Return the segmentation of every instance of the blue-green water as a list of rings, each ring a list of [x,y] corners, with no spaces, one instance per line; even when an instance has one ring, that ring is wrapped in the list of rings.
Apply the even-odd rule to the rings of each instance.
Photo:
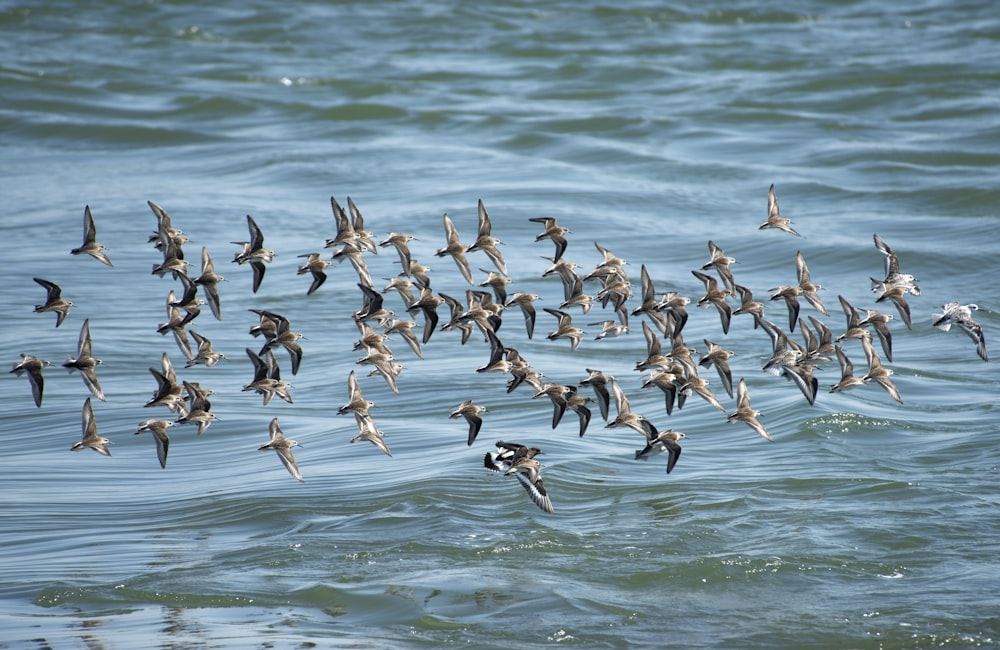
[[[976,302],[989,347],[997,339],[1000,135],[1000,21],[991,2],[853,3],[507,3],[401,2],[101,3],[100,9],[55,2],[6,5],[0,11],[0,228],[5,272],[3,358],[13,363],[22,351],[50,359],[42,408],[34,408],[27,379],[5,373],[0,407],[0,642],[11,647],[439,647],[539,647],[558,643],[589,647],[990,647],[1000,640],[998,373],[961,333],[931,328],[931,314],[946,301]],[[617,376],[637,413],[687,434],[676,470],[633,460],[640,437],[595,420],[580,439],[573,413],[553,432],[549,401],[505,390],[506,376],[474,372],[490,355],[479,333],[462,347],[456,332],[436,332],[419,360],[399,338],[389,341],[403,370],[397,396],[356,362],[357,276],[348,263],[331,266],[329,281],[310,297],[296,266],[335,233],[328,197],[355,199],[373,233],[411,232],[413,255],[430,267],[435,291],[463,297],[467,285],[451,260],[433,255],[445,243],[440,214],[448,211],[467,244],[475,237],[477,199],[485,201],[510,271],[509,291],[535,291],[552,308],[563,298],[559,279],[541,276],[554,249],[528,218],[553,215],[572,230],[566,257],[587,273],[600,261],[595,240],[624,258],[636,295],[643,263],[658,288],[698,299],[705,289],[689,272],[707,262],[710,238],[736,259],[735,278],[766,300],[770,288],[795,282],[795,251],[802,251],[831,315],[822,319],[838,334],[845,326],[836,296],[874,308],[869,278],[884,273],[872,233],[887,240],[924,291],[912,297],[913,330],[894,319],[893,368],[904,406],[873,384],[839,395],[824,390],[840,377],[835,362],[821,366],[819,399],[810,407],[791,383],[760,371],[771,341],[742,315],[723,336],[716,311],[691,307],[684,340],[702,352],[704,337],[724,344],[775,442],[768,443],[695,397],[668,418],[661,394],[643,390],[634,364],[647,356],[638,316],[624,338],[593,340],[611,309],[573,315],[588,333],[578,351],[543,337],[556,323],[542,311],[530,341],[517,312],[507,314],[499,335],[555,383],[578,383],[592,367]],[[173,280],[149,273],[163,258],[146,240],[156,226],[147,199],[164,207],[188,237],[188,260],[207,246],[223,276],[221,322],[206,311],[192,324],[229,357],[213,368],[185,368],[173,339],[156,333]],[[161,353],[169,352],[181,378],[211,387],[218,420],[199,438],[192,427],[173,427],[167,469],[160,470],[149,434],[132,436],[138,422],[170,413],[146,407]],[[302,369],[292,378],[292,405],[240,391],[251,380],[252,307],[283,313],[305,337]],[[111,439],[112,458],[72,453],[87,388],[60,368],[88,317],[107,402],[93,401],[99,433]],[[538,445],[555,516],[536,509],[514,480],[486,473],[481,458],[498,438]],[[354,443],[354,418],[337,415],[353,368],[394,456]],[[252,213],[277,255],[255,295],[249,269],[230,263]],[[292,439],[305,483],[294,482],[273,455],[257,452],[273,416]],[[80,244],[83,207],[89,203],[115,268],[67,252]],[[32,309],[45,296],[35,276],[57,281],[75,306],[62,327]],[[760,230],[770,183],[803,238]],[[466,398],[489,407],[479,439],[468,448],[465,422],[447,417]],[[400,271],[392,249],[365,256],[377,286]],[[768,302],[768,318],[787,325],[785,307]],[[729,410],[734,407],[709,369],[703,373]],[[852,340],[847,352],[863,372],[862,349]],[[484,254],[471,253],[472,269],[492,267]],[[404,315],[399,296],[388,294],[385,305]]]

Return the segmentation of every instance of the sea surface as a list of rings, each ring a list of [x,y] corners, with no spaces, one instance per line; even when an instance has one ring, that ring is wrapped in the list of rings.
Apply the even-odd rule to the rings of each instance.
[[[845,2],[473,2],[410,0],[359,2],[53,2],[0,4],[0,215],[2,358],[11,365],[25,352],[49,360],[41,408],[35,408],[27,378],[3,372],[0,414],[0,648],[495,647],[927,648],[1000,646],[1000,265],[1000,14],[990,1]],[[615,376],[637,414],[686,434],[679,462],[668,476],[665,457],[636,461],[643,439],[628,428],[605,428],[597,409],[584,437],[572,412],[553,431],[551,403],[525,386],[506,392],[507,375],[476,372],[491,356],[483,335],[435,330],[419,359],[397,335],[387,341],[402,369],[396,394],[363,364],[352,314],[363,306],[356,272],[347,261],[328,267],[329,280],[312,295],[297,266],[337,234],[329,198],[356,203],[377,242],[393,231],[413,234],[412,255],[428,267],[433,291],[464,299],[469,288],[452,259],[439,256],[447,211],[466,245],[476,239],[478,200],[487,208],[515,290],[540,295],[534,338],[516,309],[505,311],[498,337],[554,383],[577,385],[591,367]],[[551,267],[552,242],[535,240],[544,215],[571,229],[565,257],[585,276],[603,260],[595,242],[623,258],[638,308],[643,265],[659,294],[674,291],[692,299],[683,336],[698,358],[710,340],[732,351],[733,378],[743,377],[773,444],[693,395],[668,417],[662,392],[643,390],[644,316],[631,316],[627,336],[594,340],[613,307],[568,310],[586,333],[579,349],[547,337],[564,292]],[[696,306],[706,287],[690,272],[707,262],[709,239],[734,258],[734,278],[766,303],[766,317],[788,331],[788,309],[770,291],[796,282],[796,251],[806,260],[829,317],[803,302],[801,310],[841,335],[847,323],[837,298],[892,314],[893,361],[889,362],[903,405],[874,383],[831,395],[841,373],[835,359],[818,366],[819,396],[811,407],[792,383],[761,371],[772,341],[743,314],[724,335],[716,309]],[[162,206],[189,239],[183,248],[196,276],[205,246],[221,275],[222,320],[206,310],[190,324],[227,357],[213,367],[188,367],[173,338],[156,332],[176,280],[149,272],[164,259],[148,240],[157,225],[147,200]],[[175,417],[163,407],[145,408],[163,352],[182,379],[210,388],[217,420],[199,437],[194,426],[173,426],[166,470],[159,467],[151,434],[132,435],[143,419]],[[280,312],[303,337],[302,368],[293,376],[285,350],[276,353],[294,404],[240,390],[251,380],[252,308]],[[86,385],[64,367],[88,318],[106,402],[92,400],[99,434],[110,439],[111,457],[69,451],[79,438]],[[555,515],[537,509],[513,478],[488,473],[482,459],[498,439],[536,446]],[[870,278],[886,274],[873,234],[886,240],[923,291],[910,297],[912,331],[889,302],[875,303]],[[931,327],[934,311],[950,300],[974,304],[994,361],[982,362],[968,336]],[[353,417],[338,414],[353,369],[393,456],[360,441]],[[255,294],[250,268],[233,263],[250,214],[276,254]],[[294,480],[264,444],[275,416],[294,448],[304,482]],[[51,313],[33,313],[46,294],[31,278],[54,280],[75,305],[60,328]],[[87,204],[114,266],[68,252],[80,245]],[[801,237],[761,229],[770,184]],[[402,268],[388,247],[363,256],[378,290]],[[467,446],[467,424],[448,413],[469,399],[488,408],[478,439]],[[728,412],[736,408],[712,368],[701,371]],[[859,341],[843,342],[859,376],[867,370]],[[494,267],[483,253],[471,252],[476,284]],[[401,297],[389,292],[384,307],[407,317]]]

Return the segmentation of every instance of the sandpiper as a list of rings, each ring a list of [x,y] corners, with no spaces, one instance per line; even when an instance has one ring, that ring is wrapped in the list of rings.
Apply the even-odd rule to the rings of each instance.
[[[670,474],[678,460],[682,450],[679,441],[687,436],[683,433],[669,429],[648,437],[646,446],[642,449],[635,451],[635,459],[644,461],[662,452],[667,452],[668,456],[666,467],[666,473]]]
[[[272,262],[275,255],[274,251],[263,248],[264,237],[262,232],[250,214],[247,214],[247,221],[250,237],[250,242],[230,242],[243,247],[242,251],[234,256],[234,262],[240,264],[249,263],[253,271],[253,282],[252,289],[255,294],[258,290],[266,270],[263,262]]]
[[[52,311],[56,313],[56,327],[60,326],[67,316],[71,307],[75,305],[61,297],[62,290],[60,286],[50,281],[36,277],[32,279],[41,286],[46,289],[47,293],[45,303],[40,305],[35,305],[34,311],[39,312]]]
[[[534,238],[536,242],[548,239],[555,245],[555,255],[552,259],[553,263],[559,261],[567,248],[568,242],[565,235],[571,232],[568,228],[559,225],[556,219],[551,217],[536,217],[528,219],[529,221],[543,224],[543,231]]]
[[[139,424],[135,432],[136,436],[147,430],[153,435],[156,446],[157,455],[161,468],[165,469],[169,445],[169,438],[166,429],[177,424],[173,421],[165,420],[147,420]]]
[[[106,401],[95,371],[95,367],[101,364],[102,360],[92,357],[92,343],[89,325],[89,319],[85,319],[81,329],[78,342],[78,349],[76,358],[71,357],[62,365],[70,371],[78,370],[86,386],[99,400]]]
[[[297,274],[302,275],[309,272],[312,276],[312,282],[308,290],[306,295],[311,295],[326,281],[327,276],[324,270],[332,263],[330,261],[321,259],[320,253],[309,253],[298,256],[301,258],[306,258],[306,262],[297,268]]]
[[[791,219],[785,218],[780,214],[779,205],[775,193],[773,184],[771,184],[768,191],[767,220],[759,226],[760,230],[771,228],[782,230],[796,236],[802,236],[788,224],[792,223]]]
[[[544,308],[544,311],[554,316],[558,319],[557,329],[549,333],[546,337],[550,340],[554,340],[560,338],[568,338],[571,343],[571,350],[575,351],[580,344],[584,333],[583,330],[573,325],[571,315],[564,311],[550,308]]]
[[[972,312],[980,308],[975,304],[962,305],[956,301],[953,301],[941,306],[942,313],[934,315],[933,326],[947,332],[954,323],[975,342],[977,353],[984,361],[988,361],[985,339],[981,325],[972,317]]]
[[[468,446],[471,446],[480,432],[483,423],[480,413],[487,412],[487,407],[474,404],[472,400],[467,400],[450,413],[449,418],[454,419],[460,417],[464,417],[469,426],[467,441]]]
[[[489,216],[485,208],[483,201],[479,198],[478,205],[478,233],[476,241],[471,245],[466,248],[466,252],[471,252],[479,250],[485,253],[495,265],[497,269],[503,276],[508,276],[507,267],[502,255],[496,247],[497,244],[503,244],[500,240],[491,235],[492,224]]]
[[[460,241],[458,233],[452,221],[446,212],[444,213],[443,220],[446,237],[446,245],[435,253],[438,257],[451,256],[455,262],[463,276],[469,284],[474,284],[471,268],[466,258],[465,253],[468,247]]]
[[[26,371],[30,383],[34,402],[36,407],[40,407],[42,402],[44,385],[44,379],[42,373],[44,367],[51,364],[49,361],[41,359],[29,354],[21,353],[21,361],[14,363],[11,372],[19,376]]]
[[[385,454],[391,457],[391,453],[387,445],[384,440],[384,433],[379,429],[371,416],[363,416],[355,412],[355,418],[359,433],[349,441],[352,443],[363,440],[367,440],[373,444]]]
[[[111,454],[107,447],[110,441],[106,438],[98,436],[96,424],[91,404],[91,399],[89,396],[84,403],[82,413],[82,424],[83,434],[82,439],[72,445],[71,451],[80,451],[89,448],[102,455],[111,457]]]
[[[96,242],[96,230],[92,214],[88,204],[84,210],[83,233],[83,243],[79,248],[75,248],[70,251],[71,254],[78,255],[83,253],[88,254],[109,267],[114,266],[104,251],[108,249],[102,244]]]
[[[742,377],[738,382],[737,391],[737,411],[727,415],[727,421],[730,423],[741,421],[748,425],[761,436],[770,442],[774,442],[772,438],[758,419],[760,412],[752,408],[750,404],[750,398],[745,381]]]
[[[258,451],[274,450],[277,454],[282,463],[291,475],[300,482],[304,481],[291,450],[293,447],[300,446],[296,441],[286,438],[279,426],[277,416],[270,421],[269,428],[270,441],[267,443],[258,447]]]
[[[218,282],[224,281],[224,277],[216,273],[214,263],[206,247],[202,247],[202,260],[201,275],[194,279],[195,284],[202,286],[205,300],[216,319],[221,321],[221,305],[217,287]]]

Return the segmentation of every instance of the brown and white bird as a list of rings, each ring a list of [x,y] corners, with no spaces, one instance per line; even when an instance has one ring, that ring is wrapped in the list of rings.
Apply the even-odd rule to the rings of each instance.
[[[91,211],[88,204],[84,209],[83,232],[83,244],[78,248],[74,248],[69,252],[74,255],[88,254],[109,267],[114,266],[104,251],[108,249],[104,245],[96,242],[96,229]]]

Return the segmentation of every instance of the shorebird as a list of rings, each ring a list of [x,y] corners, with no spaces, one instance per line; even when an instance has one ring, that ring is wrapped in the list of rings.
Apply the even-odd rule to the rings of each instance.
[[[524,318],[526,330],[529,340],[533,337],[534,326],[536,319],[536,311],[532,303],[540,298],[537,294],[526,292],[517,292],[510,297],[504,304],[505,307],[510,307],[516,304],[520,309]]]
[[[586,405],[589,399],[578,394],[578,388],[575,386],[567,386],[568,389],[564,396],[566,403],[566,409],[571,410],[577,414],[579,418],[579,436],[583,437],[589,425],[592,415],[590,410]]]
[[[205,300],[216,319],[221,321],[221,305],[217,287],[218,282],[224,281],[224,277],[216,273],[214,263],[206,247],[202,247],[202,258],[201,275],[194,279],[194,284],[202,286]]]
[[[35,313],[51,311],[56,313],[56,327],[60,326],[67,316],[73,303],[62,298],[61,294],[62,290],[60,286],[50,281],[36,277],[32,279],[47,291],[45,304],[36,305],[34,309]]]
[[[893,373],[892,369],[883,367],[877,354],[872,346],[870,338],[866,339],[862,338],[862,344],[868,363],[868,373],[861,379],[865,384],[874,381],[884,388],[887,393],[896,401],[902,404],[903,402],[897,388],[890,378]]]
[[[688,396],[693,393],[697,394],[710,404],[725,414],[725,407],[722,406],[718,399],[708,386],[708,381],[696,375],[686,377],[687,378],[683,385],[679,387],[679,392]]]
[[[841,392],[864,384],[863,379],[854,375],[853,370],[853,365],[841,346],[837,345],[835,348],[841,371],[841,378],[838,383],[830,386],[830,392],[833,393]]]
[[[198,428],[197,435],[202,435],[216,418],[215,414],[210,412],[211,404],[207,397],[209,393],[199,386],[184,380],[183,385],[188,397],[188,411],[176,419],[179,424],[196,424]]]
[[[545,397],[549,398],[553,406],[552,428],[555,429],[561,420],[567,406],[567,401],[565,395],[570,389],[568,386],[552,383],[547,383],[531,397],[534,399],[539,399]]]
[[[484,464],[486,469],[506,475],[514,474],[524,488],[534,504],[549,514],[555,513],[541,477],[541,465],[534,457],[543,453],[539,448],[499,441],[496,444],[497,452],[487,452],[484,458]]]
[[[288,351],[291,360],[292,374],[296,375],[299,369],[303,355],[303,351],[298,342],[303,336],[301,333],[292,331],[290,327],[290,323],[288,319],[272,312],[268,312],[271,317],[275,317],[275,329],[274,336],[267,341],[262,348],[259,354],[263,355],[268,350],[276,349],[279,345],[283,347]]]
[[[467,441],[468,446],[471,446],[480,432],[482,425],[482,419],[479,413],[488,412],[486,407],[474,404],[472,400],[467,400],[450,413],[449,418],[454,419],[462,416],[466,420],[469,426]]]
[[[380,247],[393,246],[397,252],[403,272],[408,274],[411,264],[411,253],[409,247],[409,242],[417,238],[412,235],[404,233],[389,232],[387,238],[378,243]]]
[[[198,364],[203,364],[208,367],[212,367],[217,364],[219,360],[227,358],[223,354],[216,351],[212,348],[212,343],[209,339],[195,331],[191,329],[190,333],[198,345],[197,350],[188,360],[185,365],[186,369]]]
[[[875,246],[884,256],[885,278],[884,283],[890,285],[900,287],[904,292],[915,296],[919,296],[921,292],[913,275],[909,274],[902,274],[900,271],[899,261],[898,257],[884,240],[877,233],[873,233],[873,238]]]
[[[888,321],[893,320],[892,314],[885,314],[873,309],[866,309],[866,316],[856,324],[861,327],[870,325],[878,336],[887,360],[892,362],[892,337],[891,332],[888,327]]]
[[[548,239],[555,245],[555,255],[551,259],[553,263],[559,261],[567,248],[568,242],[565,236],[571,232],[569,229],[558,224],[556,218],[548,217],[535,217],[528,220],[543,225],[543,231],[534,238],[536,242]]]
[[[717,280],[706,274],[696,270],[692,270],[692,274],[703,282],[707,293],[699,299],[697,304],[702,307],[715,306],[719,312],[722,328],[724,333],[728,333],[732,314],[731,309],[726,300],[728,292],[719,289]]]
[[[571,350],[574,351],[578,348],[584,334],[583,330],[573,325],[571,315],[564,311],[550,308],[544,308],[544,311],[554,316],[558,319],[557,329],[549,333],[546,337],[550,340],[554,340],[560,338],[568,338],[571,343]]]
[[[253,282],[252,289],[254,294],[258,290],[266,270],[263,262],[272,262],[275,255],[274,251],[263,248],[264,237],[262,232],[252,217],[248,213],[247,220],[250,237],[250,242],[230,242],[242,246],[243,250],[234,257],[234,262],[240,264],[249,263],[253,271]]]
[[[796,264],[798,284],[800,291],[800,295],[808,301],[812,306],[823,314],[828,316],[829,314],[824,304],[817,294],[817,290],[822,289],[821,285],[812,283],[810,272],[800,251],[796,252]]]
[[[496,246],[503,243],[491,235],[492,224],[489,216],[485,208],[483,201],[479,198],[478,205],[478,234],[475,242],[466,248],[466,252],[483,251],[494,264],[499,272],[504,276],[508,276],[506,264],[502,255]],[[502,300],[499,296],[497,300]]]
[[[307,254],[299,255],[300,258],[307,258],[305,263],[297,268],[297,274],[302,275],[308,273],[312,274],[312,283],[307,291],[307,295],[311,295],[326,281],[327,277],[325,270],[331,263],[330,261],[321,259],[320,253],[309,253]]]
[[[599,340],[607,338],[617,337],[628,333],[629,330],[628,325],[624,325],[615,320],[605,320],[587,324],[592,327],[601,326],[601,330],[595,338],[595,340]]]
[[[679,404],[678,408],[682,408],[684,395],[677,393],[686,381],[686,375],[682,366],[676,363],[668,370],[652,370],[649,377],[643,380],[642,385],[643,389],[659,388],[664,393],[665,401],[666,414],[671,415],[676,400]]]
[[[631,316],[638,316],[644,314],[652,321],[664,335],[666,332],[666,317],[659,309],[660,302],[656,297],[655,287],[645,264],[642,264],[640,273],[641,281],[641,303],[639,307],[635,308],[631,311]]]
[[[277,454],[282,463],[291,475],[300,482],[304,481],[291,450],[293,447],[300,446],[296,441],[285,437],[278,423],[278,419],[276,417],[271,420],[269,427],[270,442],[258,447],[258,451],[274,450]]]
[[[735,283],[734,288],[739,297],[740,297],[741,305],[732,311],[732,315],[736,315],[748,313],[754,316],[754,329],[758,328],[760,324],[760,319],[764,317],[764,303],[754,300],[752,291],[746,287]]]
[[[733,397],[732,377],[729,365],[729,359],[734,355],[733,351],[724,349],[719,345],[708,340],[704,339],[707,349],[704,355],[699,359],[699,365],[706,367],[715,366],[724,387],[729,397]]]
[[[840,294],[838,298],[840,302],[846,318],[847,327],[844,333],[836,337],[835,341],[840,342],[848,338],[867,339],[871,340],[871,333],[861,322],[860,316],[856,309]]]
[[[149,431],[153,436],[156,445],[157,455],[161,468],[165,469],[169,445],[169,438],[166,429],[175,425],[175,421],[163,420],[146,420],[138,425],[134,435],[138,435],[145,431]]]
[[[44,385],[44,379],[42,373],[44,367],[51,364],[49,361],[41,359],[29,354],[21,353],[21,361],[14,363],[11,372],[19,376],[23,373],[27,373],[31,388],[34,402],[36,407],[40,407],[42,402]]]
[[[99,436],[97,432],[96,422],[91,405],[91,399],[89,396],[84,403],[82,413],[82,428],[83,432],[82,439],[72,445],[71,451],[80,451],[89,448],[102,455],[111,457],[111,454],[107,447],[110,441],[106,438]]]
[[[607,422],[609,414],[610,395],[608,387],[609,382],[613,381],[613,377],[609,376],[598,370],[587,368],[588,376],[579,382],[581,386],[590,386],[594,391],[602,418]]]
[[[157,388],[152,398],[145,403],[145,407],[160,405],[166,406],[172,412],[186,415],[188,411],[188,404],[182,397],[183,388],[177,381],[175,372],[167,354],[163,352],[161,358],[161,370],[149,367],[149,371],[157,382]]]
[[[95,371],[95,367],[101,364],[102,360],[92,357],[92,343],[89,325],[89,319],[85,319],[81,329],[78,342],[78,349],[76,358],[71,357],[63,365],[71,372],[75,370],[79,371],[87,388],[101,401],[106,401]]]
[[[437,313],[437,307],[444,303],[445,299],[436,295],[429,287],[422,287],[418,299],[406,309],[411,315],[418,311],[422,312],[424,316],[424,325],[422,339],[422,344],[427,344],[436,328],[439,321],[439,317]]]
[[[646,446],[642,449],[635,452],[635,459],[644,461],[662,452],[667,452],[668,458],[666,466],[666,473],[670,474],[678,460],[682,450],[678,440],[685,438],[686,434],[670,429],[656,433],[648,438]]]
[[[446,245],[435,253],[437,257],[451,256],[455,262],[463,276],[469,284],[474,284],[471,268],[466,258],[465,253],[468,247],[460,241],[458,233],[452,221],[446,212],[443,217],[446,239]]]
[[[734,278],[729,265],[736,263],[736,259],[726,255],[724,251],[709,239],[708,244],[710,255],[710,260],[701,267],[702,271],[715,268],[721,279],[729,294],[734,296],[736,295]]]
[[[752,408],[750,404],[750,398],[745,381],[742,377],[737,385],[737,411],[727,415],[727,422],[732,423],[742,421],[750,427],[761,436],[770,442],[774,442],[765,428],[758,419],[760,412]]]
[[[656,309],[669,317],[673,317],[673,323],[669,328],[673,335],[680,334],[688,318],[686,307],[692,301],[689,297],[681,296],[676,292],[669,292],[662,295]],[[666,330],[663,334],[667,335]]]
[[[944,331],[948,331],[952,324],[956,325],[974,341],[976,345],[977,353],[984,361],[988,361],[985,339],[981,325],[972,317],[972,313],[980,308],[975,304],[962,305],[956,301],[953,301],[941,306],[942,313],[934,315],[933,326]]]
[[[480,271],[487,274],[487,278],[477,286],[484,287],[489,287],[493,290],[495,297],[497,303],[502,305],[506,303],[507,299],[506,285],[512,282],[508,277],[498,272],[480,268]]]
[[[791,219],[785,218],[780,214],[779,205],[775,193],[773,184],[770,185],[768,192],[767,220],[759,226],[759,230],[774,228],[784,231],[796,236],[802,236],[788,224],[792,223]]]
[[[385,454],[391,457],[391,453],[387,445],[384,440],[384,434],[376,425],[371,416],[363,416],[355,412],[355,418],[359,433],[349,441],[352,443],[363,440],[367,440],[373,444]]]
[[[644,416],[631,412],[629,400],[615,379],[609,376],[608,381],[611,394],[614,398],[617,409],[617,416],[606,423],[605,428],[615,428],[619,426],[627,426],[647,438],[656,430],[651,423]]]
[[[186,326],[191,321],[190,314],[186,314],[182,316],[180,308],[176,306],[178,302],[172,289],[168,294],[166,301],[167,320],[157,326],[157,332],[164,336],[169,332],[172,333],[179,349],[186,358],[190,359],[193,355],[189,338],[188,339]]]
[[[889,300],[895,305],[902,320],[908,329],[912,330],[912,324],[910,307],[904,296],[909,292],[904,286],[900,285],[887,283],[870,277],[873,287],[873,291],[879,293],[874,302],[879,303]]]
[[[395,333],[401,336],[418,358],[423,359],[424,357],[422,352],[420,340],[417,336],[414,330],[416,324],[414,321],[397,319],[394,318],[387,321],[384,326],[384,331],[386,336]]]
[[[108,249],[102,244],[96,242],[96,230],[92,214],[88,204],[84,209],[83,228],[83,244],[78,248],[74,248],[69,252],[74,255],[88,254],[109,267],[114,266],[104,251]]]

